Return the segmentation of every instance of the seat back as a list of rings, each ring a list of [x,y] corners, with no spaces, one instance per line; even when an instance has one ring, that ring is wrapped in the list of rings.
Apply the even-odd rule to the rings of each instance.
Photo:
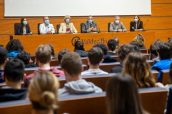
[[[110,32],[110,24],[112,23],[108,23],[108,32]]]
[[[39,27],[41,23],[38,23],[37,30],[38,28],[38,34],[40,34],[40,32]]]
[[[85,33],[84,32],[82,29],[84,25],[85,27],[85,24],[83,23],[81,23],[80,26],[81,33]]]
[[[164,114],[172,114],[172,86],[169,90],[169,93],[167,101],[166,109],[166,113]]]
[[[19,28],[20,23],[14,23],[14,34],[17,35],[18,34],[17,32],[18,26]]]

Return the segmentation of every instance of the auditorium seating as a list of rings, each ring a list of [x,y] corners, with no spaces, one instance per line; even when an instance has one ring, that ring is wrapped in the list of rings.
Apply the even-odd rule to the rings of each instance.
[[[164,85],[168,84],[169,76],[169,70],[162,70],[162,82]]]
[[[107,114],[107,110],[105,98],[105,93],[101,93],[103,94],[95,94],[79,95],[63,96],[59,96],[59,108],[57,112],[57,114],[69,113],[70,114]],[[160,88],[147,88],[143,89],[139,89],[139,95],[141,99],[143,107],[143,108],[151,114],[163,114],[165,107],[167,96],[167,90]],[[31,106],[28,100],[22,100],[18,101],[4,103],[0,103],[0,110],[2,114],[10,114],[15,111],[16,114],[31,114]]]

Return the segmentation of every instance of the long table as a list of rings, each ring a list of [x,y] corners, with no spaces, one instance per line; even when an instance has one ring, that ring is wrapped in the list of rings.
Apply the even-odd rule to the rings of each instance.
[[[86,50],[90,49],[92,46],[98,43],[102,43],[106,44],[108,40],[114,37],[118,37],[120,42],[120,44],[128,43],[132,41],[137,34],[141,34],[144,36],[145,40],[145,46],[148,48],[154,42],[155,38],[155,33],[152,31],[146,31],[142,32],[117,32],[119,33],[112,32],[94,33],[85,33],[79,34],[81,33],[75,34],[57,34],[39,35],[14,35],[13,38],[15,39],[19,39],[22,43],[26,51],[32,54],[34,54],[36,47],[41,44],[52,44],[54,47],[56,52],[64,48],[68,48],[70,50],[74,50],[73,45],[75,41],[80,39],[81,40],[83,41],[85,46],[84,46]]]

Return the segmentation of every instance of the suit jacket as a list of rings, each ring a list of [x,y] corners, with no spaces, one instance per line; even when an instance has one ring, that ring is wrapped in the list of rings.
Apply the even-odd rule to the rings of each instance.
[[[97,24],[93,21],[91,24],[87,21],[87,22],[82,25],[81,30],[82,28],[82,33],[96,32],[98,32]],[[90,29],[91,27],[96,28],[96,31],[89,31],[89,27]]]
[[[124,31],[126,31],[126,28],[122,22],[121,22],[118,24],[117,24],[113,22],[111,22],[110,26],[110,30],[109,28],[110,32],[117,32],[121,30]]]
[[[50,33],[55,33],[55,30],[53,24],[49,24],[47,27],[45,24],[46,23],[43,23],[39,25],[39,30],[40,34],[47,34],[49,30],[50,31],[52,32]]]
[[[67,30],[67,24],[66,23],[62,23],[60,24],[59,33],[67,33],[66,28]],[[72,24],[74,23],[69,23],[69,26],[71,33],[77,33],[77,31],[74,25]]]
[[[15,28],[15,35],[23,35],[23,26],[20,22],[20,24],[17,24]],[[25,30],[26,28],[26,34],[32,33],[31,32],[29,24],[28,26],[27,24]]]
[[[138,21],[138,23],[134,22],[136,21],[131,21],[130,24],[130,31],[135,31],[137,29],[143,29],[143,22],[142,21]]]

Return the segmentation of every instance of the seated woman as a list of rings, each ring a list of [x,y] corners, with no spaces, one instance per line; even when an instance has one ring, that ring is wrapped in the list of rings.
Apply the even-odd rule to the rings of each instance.
[[[31,32],[29,24],[26,18],[22,18],[20,24],[17,24],[15,27],[15,35],[23,35],[32,34],[32,32]]]
[[[38,71],[37,70],[36,75],[31,82],[29,87],[28,94],[29,100],[31,101],[32,105],[32,114],[54,114],[54,112],[57,108],[57,99],[58,93],[59,83],[55,75],[50,72],[46,71]]]
[[[142,31],[143,29],[143,23],[140,19],[139,16],[135,16],[133,21],[130,22],[130,31]]]
[[[59,33],[77,33],[77,31],[74,25],[71,21],[71,17],[69,16],[65,16],[64,19],[64,23],[61,23],[60,26],[58,34]]]
[[[149,63],[146,62],[146,57],[142,54],[138,52],[133,52],[135,53],[129,53],[129,54],[124,61],[123,73],[128,74],[134,79],[136,83],[139,88],[153,87],[158,86],[164,86],[160,83],[156,83],[155,80],[152,75],[151,70]]]
[[[74,52],[78,53],[80,56],[81,57],[87,57],[88,56],[88,52],[85,51],[84,47],[84,43],[82,41],[78,40],[74,43]]]
[[[144,43],[144,39],[143,35],[139,34],[137,35],[136,36],[134,39],[130,44],[135,46],[139,48],[140,49],[146,49]]]
[[[112,77],[109,81],[107,85],[107,87],[106,92],[107,92],[106,96],[107,102],[108,114],[146,114],[146,113],[143,109],[140,103],[139,98],[137,87],[134,81],[131,77],[131,76],[124,74],[120,74],[120,75]]]

